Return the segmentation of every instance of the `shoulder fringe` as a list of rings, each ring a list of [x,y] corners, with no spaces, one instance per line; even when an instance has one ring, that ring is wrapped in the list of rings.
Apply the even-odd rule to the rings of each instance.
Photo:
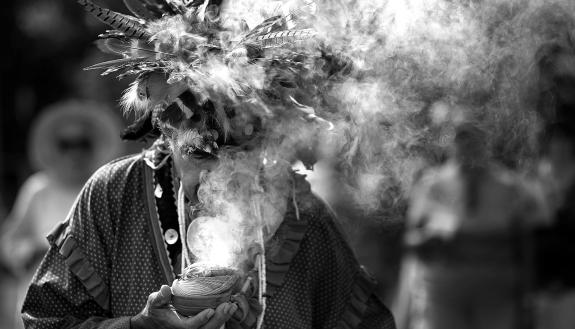
[[[306,233],[308,225],[307,221],[294,221],[284,222],[284,224],[288,226],[287,232],[277,253],[271,257],[266,257],[266,272],[267,292],[268,296],[273,296],[277,289],[281,287],[284,281],[286,273],[287,273],[290,267],[290,263],[297,253],[299,249],[301,240],[302,240]]]
[[[365,270],[362,266],[353,285],[349,302],[338,325],[338,328],[343,329],[353,329],[358,328],[364,318],[364,314],[368,307],[368,301],[376,287],[376,283]]]
[[[286,231],[281,243],[276,252],[266,257],[266,284],[267,282],[266,292],[268,296],[273,296],[278,289],[282,286],[286,275],[290,267],[291,262],[299,250],[301,242],[306,234],[308,227],[308,222],[305,220],[297,220],[296,218],[294,206],[292,204],[288,209],[288,211],[285,216],[286,220],[281,224],[286,226]]]
[[[65,262],[69,269],[81,282],[100,307],[107,311],[110,309],[109,296],[109,289],[107,285],[98,274],[79,246],[75,238],[66,233],[67,223],[63,222],[50,234],[49,238],[59,250],[59,253],[64,257]]]

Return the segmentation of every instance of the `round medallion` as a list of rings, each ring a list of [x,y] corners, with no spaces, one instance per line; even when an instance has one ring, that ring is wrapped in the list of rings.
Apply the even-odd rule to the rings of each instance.
[[[179,237],[179,236],[178,232],[174,229],[168,229],[164,234],[164,238],[166,242],[166,243],[171,245],[177,242]]]
[[[163,190],[161,186],[158,184],[157,184],[155,189],[154,192],[156,198],[161,198],[163,194]]]

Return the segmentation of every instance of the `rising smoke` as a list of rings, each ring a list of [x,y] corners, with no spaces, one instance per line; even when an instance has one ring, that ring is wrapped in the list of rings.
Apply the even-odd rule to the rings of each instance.
[[[215,58],[207,67],[213,68],[211,75],[220,78],[209,86],[196,87],[210,99],[219,99],[222,104],[233,105],[241,111],[255,111],[263,120],[261,134],[265,136],[265,143],[245,151],[241,156],[224,156],[221,165],[209,175],[199,193],[204,202],[213,205],[210,216],[233,218],[244,233],[252,221],[270,221],[270,234],[282,219],[288,194],[290,166],[298,159],[309,165],[320,160],[334,170],[331,179],[342,192],[349,207],[358,211],[358,217],[368,216],[383,221],[402,220],[405,199],[417,174],[426,167],[439,164],[450,156],[455,126],[463,122],[473,122],[486,132],[486,144],[493,160],[525,173],[533,169],[540,126],[537,110],[537,72],[535,61],[537,50],[547,42],[561,38],[572,29],[575,4],[568,0],[461,0],[420,0],[290,1],[281,3],[231,0],[223,10],[225,20],[239,29],[245,24],[251,27],[274,14],[293,15],[294,23],[315,30],[315,38],[295,48],[309,59],[299,60],[292,80],[288,77],[283,85],[270,77],[275,70],[252,65],[224,65]],[[264,216],[255,214],[260,207],[267,209]],[[253,232],[246,236],[245,241],[254,241]],[[237,94],[252,95],[247,102]],[[343,61],[345,65],[333,65],[334,59]],[[285,87],[294,80],[298,88]],[[285,105],[289,95],[294,102],[289,106]]]

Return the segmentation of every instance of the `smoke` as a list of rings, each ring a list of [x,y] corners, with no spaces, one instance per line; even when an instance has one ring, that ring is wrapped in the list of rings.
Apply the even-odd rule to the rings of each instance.
[[[429,166],[441,163],[451,155],[455,125],[471,121],[484,130],[488,138],[484,141],[493,160],[523,172],[531,171],[537,154],[537,140],[539,129],[536,54],[542,45],[560,37],[573,28],[575,5],[569,0],[433,0],[355,0],[266,2],[228,1],[222,20],[236,31],[226,36],[226,40],[237,39],[247,24],[250,28],[275,14],[290,15],[289,24],[315,30],[315,38],[291,47],[288,51],[294,54],[289,60],[272,67],[242,59],[243,53],[231,64],[219,58],[208,56],[202,72],[188,72],[196,83],[190,88],[223,107],[233,106],[238,114],[252,113],[261,119],[259,144],[241,152],[220,150],[221,164],[206,177],[199,191],[199,197],[205,208],[201,215],[224,219],[230,236],[241,236],[239,244],[231,249],[245,251],[255,239],[254,227],[265,227],[269,237],[283,219],[290,188],[290,168],[298,159],[308,166],[320,160],[335,170],[329,179],[336,181],[348,207],[360,210],[360,216],[376,217],[378,221],[401,220],[406,196],[419,172]],[[269,58],[286,55],[279,49],[274,49]]]
[[[323,134],[323,148],[341,172],[341,179],[357,207],[368,212],[388,212],[384,209],[400,209],[418,172],[431,165],[436,165],[451,154],[454,125],[471,120],[484,130],[489,138],[485,141],[493,159],[521,171],[531,170],[536,155],[539,120],[536,112],[538,74],[535,65],[536,52],[545,43],[561,37],[573,27],[574,4],[568,1],[539,1],[535,0],[497,1],[413,1],[330,1],[318,2],[313,26],[322,40],[336,51],[354,60],[355,71],[343,81],[332,84],[329,91],[329,108],[315,108],[321,116],[325,111],[336,127],[336,131]],[[401,216],[401,212],[393,212],[387,216]]]
[[[204,174],[201,178],[202,182],[197,193],[200,203],[198,217],[192,223],[188,232],[188,239],[191,250],[199,261],[222,266],[241,268],[244,262],[250,262],[250,248],[257,248],[261,242],[258,237],[261,230],[262,236],[269,239],[275,232],[283,220],[291,186],[291,180],[285,163],[279,163],[275,160],[265,158],[260,150],[253,152],[240,152],[228,150],[222,153],[216,168]]]

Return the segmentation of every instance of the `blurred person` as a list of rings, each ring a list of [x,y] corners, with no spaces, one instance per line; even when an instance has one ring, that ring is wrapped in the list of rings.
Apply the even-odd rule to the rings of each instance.
[[[527,232],[534,227],[545,223],[546,216],[541,197],[515,174],[491,162],[488,156],[485,132],[471,123],[464,123],[457,126],[454,141],[454,154],[443,166],[425,171],[413,188],[409,206],[405,241],[408,251],[402,272],[403,280],[399,298],[406,302],[402,305],[411,309],[403,310],[409,328],[526,328],[530,310],[523,308],[530,290],[530,246]]]
[[[13,324],[15,310],[14,305],[17,298],[16,289],[13,288],[16,282],[12,271],[0,257],[0,290],[3,291],[3,295],[0,299],[0,317],[3,321],[0,324],[0,328],[5,329],[13,329],[14,325]],[[6,210],[5,212],[4,202],[0,199],[0,217],[4,222],[6,215]]]
[[[547,329],[572,328],[575,322],[572,310],[575,306],[575,267],[567,260],[573,258],[575,254],[573,239],[575,235],[575,210],[573,206],[575,182],[575,47],[573,41],[573,32],[568,32],[562,37],[541,47],[537,55],[537,61],[540,77],[540,91],[539,111],[546,125],[542,137],[542,158],[540,162],[539,175],[542,187],[546,191],[547,199],[552,211],[552,226],[537,231],[535,237],[537,244],[536,254],[537,282],[539,297],[538,327]]]
[[[27,328],[220,328],[225,324],[225,328],[395,328],[393,317],[373,290],[375,283],[358,263],[334,221],[334,215],[311,192],[305,180],[291,171],[297,141],[305,127],[316,129],[323,123],[292,97],[314,91],[295,84],[305,77],[298,63],[308,55],[286,39],[269,49],[255,42],[278,35],[298,35],[300,31],[287,28],[297,23],[296,18],[272,17],[251,30],[239,29],[243,38],[219,39],[233,30],[220,29],[220,1],[160,1],[151,4],[137,1],[125,1],[132,12],[145,21],[150,30],[145,29],[138,20],[98,7],[90,1],[81,0],[85,8],[116,29],[101,46],[112,52],[122,49],[117,37],[129,46],[124,59],[95,65],[110,72],[138,75],[122,101],[127,109],[136,111],[140,119],[122,135],[127,139],[156,139],[152,147],[141,154],[119,159],[102,167],[88,181],[67,218],[48,238],[51,246],[30,285],[23,309],[23,318]],[[242,233],[261,232],[255,240],[261,249],[259,261],[245,264],[247,271],[257,276],[255,281],[246,281],[246,286],[255,288],[234,299],[224,299],[190,317],[177,313],[175,291],[168,286],[198,261],[218,262],[217,257],[202,259],[200,251],[226,251],[225,241],[206,250],[191,248],[197,243],[206,242],[193,235],[194,226],[226,219],[222,232],[241,218]],[[322,64],[331,69],[329,58],[321,57]],[[232,40],[240,40],[233,49],[225,48]],[[243,235],[237,232],[227,238],[233,240]],[[233,215],[222,214],[230,205]],[[238,257],[246,257],[243,247]],[[264,80],[250,81],[263,75]]]
[[[18,318],[13,327],[21,327],[22,323],[16,311],[20,309],[27,286],[42,256],[50,248],[45,238],[57,223],[65,219],[73,203],[85,182],[98,167],[121,154],[122,146],[113,136],[120,134],[120,120],[105,107],[86,101],[69,100],[53,104],[42,111],[34,123],[30,133],[28,153],[31,162],[36,172],[25,181],[19,191],[12,209],[3,227],[1,242],[2,262],[8,266],[16,278],[18,288],[16,300],[6,301],[12,306],[10,314],[16,314]]]
[[[575,267],[569,260],[575,258],[575,245],[573,238],[575,234],[575,210],[573,201],[575,197],[575,130],[571,126],[564,124],[554,124],[547,128],[547,147],[541,164],[540,173],[541,183],[546,191],[548,202],[552,208],[552,221],[550,227],[541,228],[535,232],[536,246],[536,282],[538,290],[538,319],[537,328],[546,329],[555,329],[572,328],[575,323],[575,317],[572,311],[575,306]]]

